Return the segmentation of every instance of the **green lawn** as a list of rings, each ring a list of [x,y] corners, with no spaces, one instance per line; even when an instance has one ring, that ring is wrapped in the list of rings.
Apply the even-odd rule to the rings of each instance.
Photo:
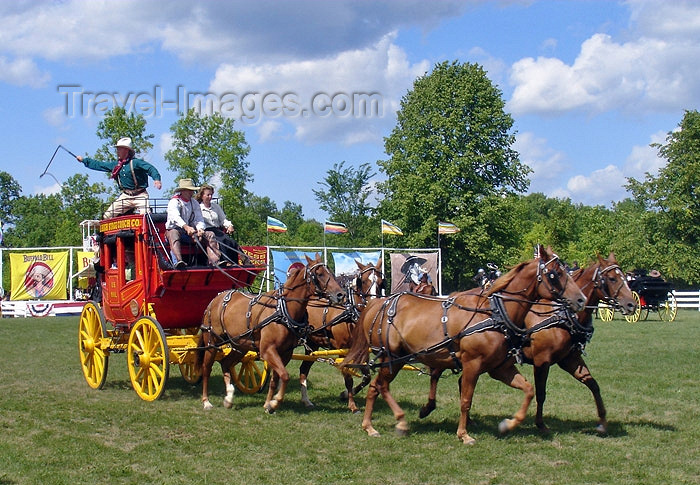
[[[141,401],[131,388],[124,354],[112,355],[105,388],[95,392],[84,382],[78,359],[78,318],[0,319],[0,484],[256,484],[514,484],[700,484],[700,381],[697,376],[700,360],[700,311],[681,310],[674,324],[653,320],[631,324],[619,319],[607,324],[598,321],[586,360],[601,387],[608,413],[609,434],[603,438],[595,434],[596,409],[588,389],[557,368],[550,375],[545,417],[552,433],[543,437],[534,426],[534,402],[524,426],[504,438],[497,433],[498,422],[516,411],[522,394],[482,375],[476,390],[470,433],[478,444],[466,447],[455,436],[458,414],[457,378],[450,375],[440,382],[437,410],[423,421],[417,416],[428,390],[428,377],[415,372],[402,372],[391,386],[394,394],[407,413],[412,431],[406,438],[393,434],[394,419],[381,398],[375,412],[375,426],[384,436],[370,439],[360,428],[361,415],[351,415],[337,398],[343,384],[338,371],[323,362],[315,364],[310,375],[310,395],[318,407],[310,411],[301,406],[298,382],[293,379],[285,402],[275,416],[263,413],[264,396],[237,393],[233,410],[222,408],[223,387],[218,368],[213,380],[213,411],[201,410],[199,387],[186,384],[174,365],[163,398],[151,403]],[[291,375],[297,377],[299,362],[290,363]],[[532,367],[522,366],[523,373],[532,381]],[[364,406],[364,392],[357,403]]]

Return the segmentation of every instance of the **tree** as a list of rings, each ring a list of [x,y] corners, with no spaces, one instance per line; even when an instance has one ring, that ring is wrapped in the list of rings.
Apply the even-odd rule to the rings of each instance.
[[[20,197],[23,188],[20,185],[8,172],[0,171],[0,221],[3,224],[14,224],[16,217],[14,213],[13,208],[14,201]]]
[[[154,146],[150,140],[154,138],[154,134],[146,134],[146,120],[142,114],[127,113],[125,108],[116,106],[111,110],[106,112],[104,118],[98,123],[97,132],[97,136],[106,141],[98,150],[94,156],[95,159],[104,160],[111,160],[115,159],[115,154],[114,147],[119,139],[123,137],[130,137],[132,140],[132,147],[136,153],[144,153],[150,150]]]
[[[644,230],[648,232],[654,246],[658,249],[659,263],[666,275],[673,279],[679,279],[691,284],[700,283],[700,255],[697,250],[700,244],[700,113],[696,111],[686,111],[677,131],[669,132],[665,144],[653,144],[659,151],[659,155],[667,159],[667,163],[656,176],[647,173],[643,182],[629,178],[626,188],[633,193],[634,198],[650,212],[644,220]]]
[[[233,119],[224,117],[219,113],[208,115],[201,115],[192,109],[183,115],[171,127],[173,138],[173,147],[164,155],[169,167],[180,178],[184,177],[194,179],[196,183],[208,183],[215,186],[217,179],[222,183],[216,189],[222,200],[222,207],[227,214],[235,208],[244,195],[246,184],[254,179],[248,171],[249,163],[245,159],[251,150],[245,139],[244,133],[235,129]]]
[[[412,89],[402,99],[396,126],[385,142],[385,149],[390,159],[377,162],[387,179],[377,185],[383,197],[378,210],[380,217],[396,223],[402,228],[410,245],[434,245],[436,238],[437,221],[453,221],[462,231],[445,241],[446,245],[462,246],[465,252],[450,252],[447,262],[453,274],[445,274],[444,282],[458,282],[456,272],[468,272],[477,255],[487,253],[488,238],[470,239],[474,232],[488,229],[476,227],[481,206],[489,196],[521,192],[527,189],[529,168],[520,163],[517,152],[511,147],[515,140],[512,117],[503,110],[505,105],[500,92],[487,77],[485,71],[479,65],[444,62],[435,66],[432,72],[416,80]]]
[[[17,199],[14,208],[16,219],[15,226],[7,231],[6,242],[8,247],[47,247],[59,245],[56,234],[63,225],[62,211],[63,207],[60,196],[56,194],[48,195],[39,194],[39,195],[27,197],[23,196]]]
[[[312,189],[320,208],[328,213],[331,221],[345,224],[348,229],[349,242],[360,240],[367,229],[369,219],[372,213],[372,208],[368,201],[372,191],[369,181],[375,174],[368,163],[363,163],[356,169],[352,167],[345,167],[345,161],[335,164],[327,173],[326,179],[317,183],[327,189]]]

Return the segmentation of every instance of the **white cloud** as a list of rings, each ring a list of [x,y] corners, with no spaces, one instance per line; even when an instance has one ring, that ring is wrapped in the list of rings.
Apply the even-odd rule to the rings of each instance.
[[[45,121],[50,125],[57,128],[63,129],[67,129],[67,119],[64,107],[60,106],[46,109],[42,114]]]
[[[700,80],[696,63],[689,60],[700,58],[700,2],[651,2],[631,1],[630,5],[633,12],[633,29],[629,36],[632,40],[621,42],[615,41],[610,35],[598,33],[583,42],[578,56],[571,65],[553,57],[524,58],[514,63],[511,70],[510,81],[514,88],[508,109],[517,114],[535,113],[554,114],[579,109],[594,113],[617,109],[630,113],[636,113],[651,110],[676,110],[680,107],[693,106],[700,96]]]
[[[369,48],[342,52],[337,55],[317,60],[294,61],[280,64],[244,65],[223,64],[217,70],[209,89],[223,98],[223,93],[236,93],[239,98],[236,105],[240,105],[244,93],[257,93],[257,106],[249,105],[248,118],[244,117],[240,122],[253,125],[262,120],[290,123],[295,128],[295,138],[306,142],[339,141],[346,144],[370,141],[375,142],[381,141],[380,134],[393,125],[395,112],[398,108],[400,99],[416,77],[424,74],[430,68],[427,61],[411,64],[403,50],[392,43],[396,35],[391,33]],[[265,94],[276,95],[277,103],[266,106],[263,98]],[[269,132],[269,127],[261,123],[262,135]],[[286,114],[280,110],[280,106],[290,108]],[[278,109],[272,114],[268,109],[271,105]],[[241,109],[232,113],[239,116],[245,110]]]
[[[28,58],[21,58],[13,60],[0,56],[0,82],[4,82],[18,86],[28,86],[37,88],[46,86],[50,79],[50,74],[41,71],[34,61]]]
[[[186,0],[150,1],[126,0],[117,2],[69,0],[58,2],[0,2],[0,19],[4,28],[0,31],[0,51],[10,52],[17,56],[36,57],[53,60],[78,59],[97,60],[149,51],[158,46],[189,62],[212,64],[237,60],[245,62],[282,62],[294,59],[331,56],[343,51],[363,48],[376,42],[389,32],[403,25],[418,26],[426,30],[436,27],[442,19],[459,16],[469,5],[460,0],[426,2],[420,0],[369,2],[342,0],[331,2],[306,1],[282,2],[272,0],[211,2],[191,2]]]
[[[514,147],[518,152],[520,157],[520,161],[530,167],[533,171],[530,175],[531,184],[530,182],[529,192],[539,192],[549,195],[552,188],[557,186],[559,179],[566,168],[566,158],[564,154],[551,148],[547,144],[547,140],[543,138],[538,138],[532,133],[528,132],[518,133]]]

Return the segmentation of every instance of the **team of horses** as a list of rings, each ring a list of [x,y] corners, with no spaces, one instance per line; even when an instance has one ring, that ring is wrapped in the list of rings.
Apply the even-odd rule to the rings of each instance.
[[[498,279],[486,290],[479,288],[439,297],[431,285],[388,296],[383,295],[384,279],[381,260],[374,264],[357,263],[357,275],[349,282],[339,282],[317,254],[315,259],[307,258],[306,266],[290,270],[286,282],[276,290],[256,295],[235,291],[220,293],[207,307],[203,319],[197,361],[202,373],[202,402],[205,409],[212,408],[208,393],[209,379],[216,354],[225,345],[232,349],[220,362],[226,390],[223,406],[232,407],[234,390],[230,369],[252,350],[270,365],[271,377],[264,407],[267,412],[274,413],[282,403],[290,377],[286,369],[295,348],[302,344],[307,353],[320,349],[347,349],[347,355],[339,365],[345,384],[343,396],[352,412],[359,411],[354,398],[369,382],[361,428],[371,436],[380,436],[372,424],[375,401],[381,395],[393,413],[398,434],[406,434],[409,429],[405,414],[390,391],[390,384],[405,365],[420,363],[430,368],[431,381],[428,402],[421,410],[421,417],[427,416],[435,407],[435,395],[439,376],[447,368],[459,374],[460,412],[456,436],[466,445],[476,442],[468,433],[469,414],[478,377],[484,373],[524,393],[522,403],[512,416],[499,424],[499,432],[506,433],[521,424],[534,397],[537,403],[536,426],[544,431],[543,409],[549,367],[557,364],[587,386],[594,395],[598,413],[598,432],[605,433],[607,425],[605,411],[599,388],[582,358],[582,353],[593,332],[592,313],[600,300],[616,306],[625,314],[633,312],[636,304],[625,277],[613,254],[571,274],[551,249],[539,246],[535,257],[517,265]],[[314,359],[303,360],[300,369],[300,385],[303,403],[310,408],[314,405],[308,397],[307,378]],[[517,362],[534,364],[535,386],[529,383],[516,367]],[[362,376],[361,383],[355,387],[353,377]]]

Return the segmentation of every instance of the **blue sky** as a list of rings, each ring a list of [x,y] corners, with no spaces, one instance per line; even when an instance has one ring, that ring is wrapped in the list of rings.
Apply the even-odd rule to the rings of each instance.
[[[302,204],[304,216],[322,221],[327,215],[318,208],[312,192],[336,162],[352,166],[387,158],[382,144],[395,125],[395,111],[414,80],[443,60],[479,63],[502,92],[507,111],[513,115],[521,161],[533,168],[530,191],[588,204],[608,205],[627,196],[623,186],[627,177],[643,178],[646,172],[655,173],[663,163],[649,143],[664,142],[667,133],[676,128],[686,110],[697,110],[700,90],[700,1],[637,1],[305,1],[195,2],[183,1],[64,1],[56,2],[0,2],[0,87],[0,131],[4,139],[0,169],[9,172],[22,186],[24,195],[56,192],[59,186],[51,176],[39,177],[59,143],[78,154],[93,153],[102,144],[95,134],[100,112],[87,107],[112,107],[114,100],[131,102],[139,92],[137,107],[148,121],[147,132],[155,134],[154,149],[142,155],[160,170],[166,189],[176,183],[163,157],[170,145],[169,129],[184,104],[182,93],[208,93],[245,133],[251,150],[248,160],[255,181],[247,187],[259,196],[269,196],[281,209],[286,199]],[[67,154],[60,152],[48,171],[60,182],[85,169]],[[249,119],[240,118],[242,100],[248,103]],[[107,182],[101,173],[88,171],[92,180]],[[373,100],[375,104],[352,104],[358,99]],[[151,187],[151,197],[166,195]]]

